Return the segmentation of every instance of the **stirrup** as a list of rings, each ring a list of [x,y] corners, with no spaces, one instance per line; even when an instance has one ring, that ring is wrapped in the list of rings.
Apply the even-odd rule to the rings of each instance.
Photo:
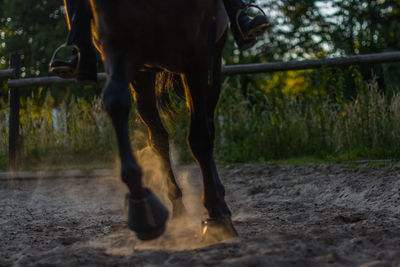
[[[55,50],[50,61],[49,66],[49,73],[52,73],[60,77],[65,78],[73,78],[77,76],[80,68],[81,60],[81,53],[78,47],[79,46],[73,45],[75,44],[69,45],[66,43],[64,43]],[[65,70],[61,70],[51,66],[52,62],[54,62],[57,55],[60,51],[61,50],[65,48],[69,48],[76,49],[78,58],[78,61],[76,66],[74,72],[67,71]]]
[[[258,9],[266,18],[266,15],[262,8],[259,7],[259,6],[252,4],[246,4],[244,8],[239,9],[236,16],[236,24],[239,31],[239,32],[244,40],[249,40],[253,38],[251,37],[246,37],[243,33],[243,32],[239,23],[239,17],[241,13],[250,8],[254,8]]]

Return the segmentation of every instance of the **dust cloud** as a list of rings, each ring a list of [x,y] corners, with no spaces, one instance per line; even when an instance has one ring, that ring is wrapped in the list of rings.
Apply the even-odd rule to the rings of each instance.
[[[178,182],[183,188],[185,204],[189,212],[188,221],[178,222],[170,219],[165,234],[154,241],[144,242],[137,239],[134,233],[127,229],[123,205],[126,188],[118,176],[99,178],[60,179],[0,181],[0,266],[76,266],[80,265],[99,266],[148,266],[173,265],[266,266],[329,266],[398,266],[400,262],[400,194],[399,165],[372,166],[360,166],[329,164],[316,165],[290,165],[266,164],[220,168],[220,175],[226,187],[226,198],[233,214],[233,221],[240,237],[204,247],[201,243],[200,221],[206,217],[200,200],[202,187],[200,172],[197,166],[176,167]],[[164,187],[155,180],[155,186]],[[154,162],[148,166],[156,166]]]
[[[146,147],[135,153],[138,162],[142,169],[143,175],[143,184],[147,187],[151,189],[168,209],[170,214],[166,232],[159,238],[153,241],[139,242],[133,249],[155,249],[184,250],[198,248],[202,246],[200,232],[201,234],[201,220],[206,217],[206,211],[203,206],[201,201],[202,187],[202,179],[199,172],[175,169],[174,171],[178,184],[183,192],[183,201],[188,213],[180,218],[172,218],[172,204],[168,198],[167,177],[165,170],[163,168],[160,158],[150,146]],[[123,246],[122,251],[132,251],[132,247],[130,250]],[[198,169],[197,165],[192,167]],[[113,252],[119,251],[114,249]]]

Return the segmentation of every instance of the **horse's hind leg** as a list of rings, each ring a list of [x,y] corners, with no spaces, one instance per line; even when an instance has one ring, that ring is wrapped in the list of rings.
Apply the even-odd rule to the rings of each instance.
[[[224,199],[225,195],[225,190],[219,178],[213,156],[214,128],[214,114],[215,106],[218,100],[220,87],[216,86],[213,88],[207,88],[207,67],[202,70],[194,69],[185,73],[187,85],[189,89],[187,94],[191,118],[190,130],[188,140],[193,154],[200,166],[202,171],[204,187],[203,196],[203,201],[204,205],[208,211],[210,218],[204,222],[203,231],[206,242],[221,240],[238,235],[232,224],[231,219],[231,213]],[[216,62],[215,70],[217,75],[220,70],[220,63]],[[214,77],[218,80],[220,76]]]
[[[134,90],[136,101],[137,109],[141,118],[148,128],[149,133],[149,137],[152,147],[160,157],[164,170],[167,174],[168,196],[173,205],[173,217],[175,218],[185,214],[185,208],[182,201],[182,192],[177,183],[173,173],[170,159],[170,155],[168,134],[163,125],[157,109],[155,91],[154,89],[155,85],[155,78],[156,74],[151,72],[143,72],[135,79],[134,86]]]
[[[103,97],[104,106],[111,118],[116,133],[121,164],[121,173],[122,179],[129,188],[130,194],[127,199],[129,204],[128,217],[128,225],[136,234],[142,240],[154,239],[164,232],[168,213],[166,209],[150,190],[143,187],[141,181],[142,173],[132,153],[130,143],[128,129],[128,120],[131,98],[130,94],[124,66],[124,61],[115,59],[111,60],[107,58],[108,73],[110,75],[104,90]]]

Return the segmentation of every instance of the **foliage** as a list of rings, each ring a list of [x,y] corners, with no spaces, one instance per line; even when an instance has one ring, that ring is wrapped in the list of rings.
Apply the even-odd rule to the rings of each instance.
[[[43,97],[34,94],[30,97],[26,98],[22,101],[20,116],[21,126],[20,132],[22,141],[23,152],[22,150],[23,165],[22,168],[35,168],[36,163],[42,167],[46,164],[50,166],[53,165],[63,166],[65,161],[69,161],[67,165],[70,164],[86,163],[90,165],[90,161],[95,157],[97,162],[104,163],[106,167],[114,163],[115,142],[112,127],[103,111],[101,100],[97,97],[93,98],[91,102],[88,102],[82,98],[77,98],[73,97],[68,101],[64,101],[57,106],[53,97],[48,93]],[[7,129],[8,125],[2,124],[0,128],[1,137],[0,158],[7,158],[7,153],[8,133]],[[7,106],[2,102],[0,116],[1,122],[7,122]],[[43,99],[39,105],[37,98]],[[5,168],[4,161],[1,167]]]
[[[378,159],[398,159],[400,139],[398,134],[400,130],[398,120],[400,97],[397,93],[392,97],[388,98],[380,91],[376,82],[367,83],[362,81],[360,72],[355,78],[358,90],[357,98],[353,100],[346,99],[340,93],[318,93],[311,98],[281,96],[271,93],[258,96],[263,98],[267,105],[256,104],[249,106],[248,100],[241,95],[236,88],[226,88],[218,109],[217,123],[218,129],[218,139],[216,152],[219,160],[226,163],[260,162],[298,157],[308,157],[332,160]],[[337,88],[338,92],[344,88]]]
[[[376,82],[365,83],[358,72],[355,82],[359,92],[354,100],[349,100],[341,94],[342,88],[336,88],[336,92],[322,93],[323,83],[312,98],[299,96],[276,95],[273,90],[268,93],[253,91],[259,94],[245,97],[234,87],[226,86],[217,109],[216,120],[216,147],[215,152],[217,161],[223,163],[260,162],[293,158],[310,158],[324,160],[391,159],[398,159],[400,155],[400,94],[389,97],[380,91]],[[65,167],[78,166],[115,167],[117,155],[114,133],[110,122],[101,107],[101,100],[97,97],[90,101],[74,97],[57,105],[51,95],[47,93],[41,105],[36,105],[35,95],[23,101],[21,116],[21,131],[23,138],[23,169],[35,169],[47,166]],[[178,116],[175,122],[168,122],[167,126],[172,140],[172,146],[181,163],[192,159],[185,140],[188,126],[188,116],[184,102],[174,101],[178,111]],[[5,170],[7,159],[7,103],[0,103],[0,168]],[[135,130],[132,140],[132,144],[137,151],[147,145],[147,130],[137,118],[133,109],[129,125]],[[250,103],[248,98],[264,99],[256,103]]]
[[[6,68],[8,55],[13,52],[21,55],[21,78],[41,76],[48,76],[48,64],[52,56],[55,49],[65,42],[67,35],[67,29],[64,17],[64,9],[62,5],[62,1],[51,1],[43,0],[35,1],[13,0],[2,0],[0,3],[0,68]],[[57,102],[69,97],[70,94],[88,99],[95,95],[99,95],[101,91],[101,87],[94,87],[86,86],[82,91],[82,86],[76,86],[60,87],[42,87],[41,90],[51,91]],[[6,100],[7,96],[6,91],[0,88],[0,97]],[[29,90],[22,90],[22,96],[28,96],[31,94]],[[63,56],[68,57],[68,54]],[[45,96],[45,94],[40,95]]]
[[[10,0],[4,0],[0,2],[0,24],[1,34],[0,39],[3,44],[0,48],[1,59],[4,63],[5,57],[12,52],[17,52],[23,56],[22,67],[23,65],[22,76],[36,76],[47,73],[47,63],[54,50],[66,37],[67,31],[61,6],[62,1],[52,1],[42,0],[38,1]]]
[[[273,160],[297,157],[310,157],[322,159],[398,158],[399,107],[400,99],[398,91],[400,84],[399,65],[393,63],[344,68],[324,68],[319,70],[283,72],[259,75],[239,75],[235,77],[225,77],[224,89],[216,114],[217,137],[216,144],[216,157],[221,162],[241,162]],[[309,59],[400,50],[400,2],[396,0],[272,0],[252,1],[262,5],[271,21],[271,26],[254,48],[244,52],[238,51],[230,34],[223,56],[224,65]],[[79,86],[59,87],[54,86],[22,90],[21,130],[23,137],[23,155],[25,168],[40,168],[39,162],[48,162],[53,165],[62,166],[64,162],[87,165],[94,157],[104,166],[114,165],[116,156],[114,136],[109,122],[101,108],[100,92],[102,87]],[[61,1],[46,1],[0,0],[0,68],[6,68],[8,53],[17,52],[22,55],[22,77],[42,76],[47,74],[47,64],[54,50],[64,41],[67,33]],[[174,143],[173,147],[183,162],[189,160],[190,156],[185,139],[187,132],[188,118],[183,102],[173,101],[179,111],[176,124],[165,122]],[[8,91],[2,84],[0,90],[0,168],[5,170],[7,159]],[[132,110],[131,123],[135,131],[134,147],[140,148],[146,145],[146,128],[140,124]],[[251,15],[257,10],[250,10]]]
[[[228,43],[224,52],[224,64],[282,61],[307,58],[321,58],[329,56],[348,55],[398,50],[400,45],[399,37],[400,31],[400,3],[396,0],[374,1],[358,0],[330,0],[326,1],[316,0],[267,0],[257,1],[249,0],[250,3],[256,2],[262,6],[271,20],[271,26],[254,49],[244,52],[238,51],[230,34]],[[20,0],[1,0],[0,5],[0,64],[5,66],[7,55],[11,52],[18,52],[23,55],[22,70],[22,75],[28,76],[47,75],[47,64],[55,48],[59,46],[65,39],[67,33],[63,9],[60,2],[43,0],[33,2]],[[367,65],[361,68],[362,77],[366,80],[370,80],[376,76],[381,89],[391,91],[398,89],[400,82],[399,75],[393,75],[399,71],[397,64],[386,64],[384,65]],[[92,94],[99,95],[100,89],[96,87],[83,90],[75,86],[70,86],[66,94],[64,88],[50,88],[57,102],[67,97],[69,93],[89,99]],[[345,95],[354,96],[356,92],[350,72],[344,79],[348,86]],[[254,78],[242,77],[242,92],[247,93],[246,84]],[[257,11],[252,9],[248,12],[254,15]],[[3,90],[1,96],[7,97]]]

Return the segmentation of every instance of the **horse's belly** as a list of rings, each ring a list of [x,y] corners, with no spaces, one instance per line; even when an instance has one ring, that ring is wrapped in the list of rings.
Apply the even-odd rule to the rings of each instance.
[[[189,64],[194,60],[201,61],[207,61],[208,41],[208,32],[210,28],[210,22],[211,14],[209,9],[211,1],[207,0],[189,1],[176,0],[166,1],[161,4],[150,6],[151,0],[145,0],[149,2],[138,1],[130,7],[123,8],[119,6],[112,5],[113,9],[108,11],[104,9],[102,17],[98,17],[97,24],[97,30],[106,55],[108,50],[112,53],[118,51],[124,55],[135,66],[143,66],[167,69],[174,72],[180,72]],[[221,36],[226,27],[226,14],[220,12],[225,19],[219,20],[219,32]],[[218,11],[222,6],[220,1]],[[143,4],[140,7],[138,3]],[[175,4],[170,6],[171,2]]]

